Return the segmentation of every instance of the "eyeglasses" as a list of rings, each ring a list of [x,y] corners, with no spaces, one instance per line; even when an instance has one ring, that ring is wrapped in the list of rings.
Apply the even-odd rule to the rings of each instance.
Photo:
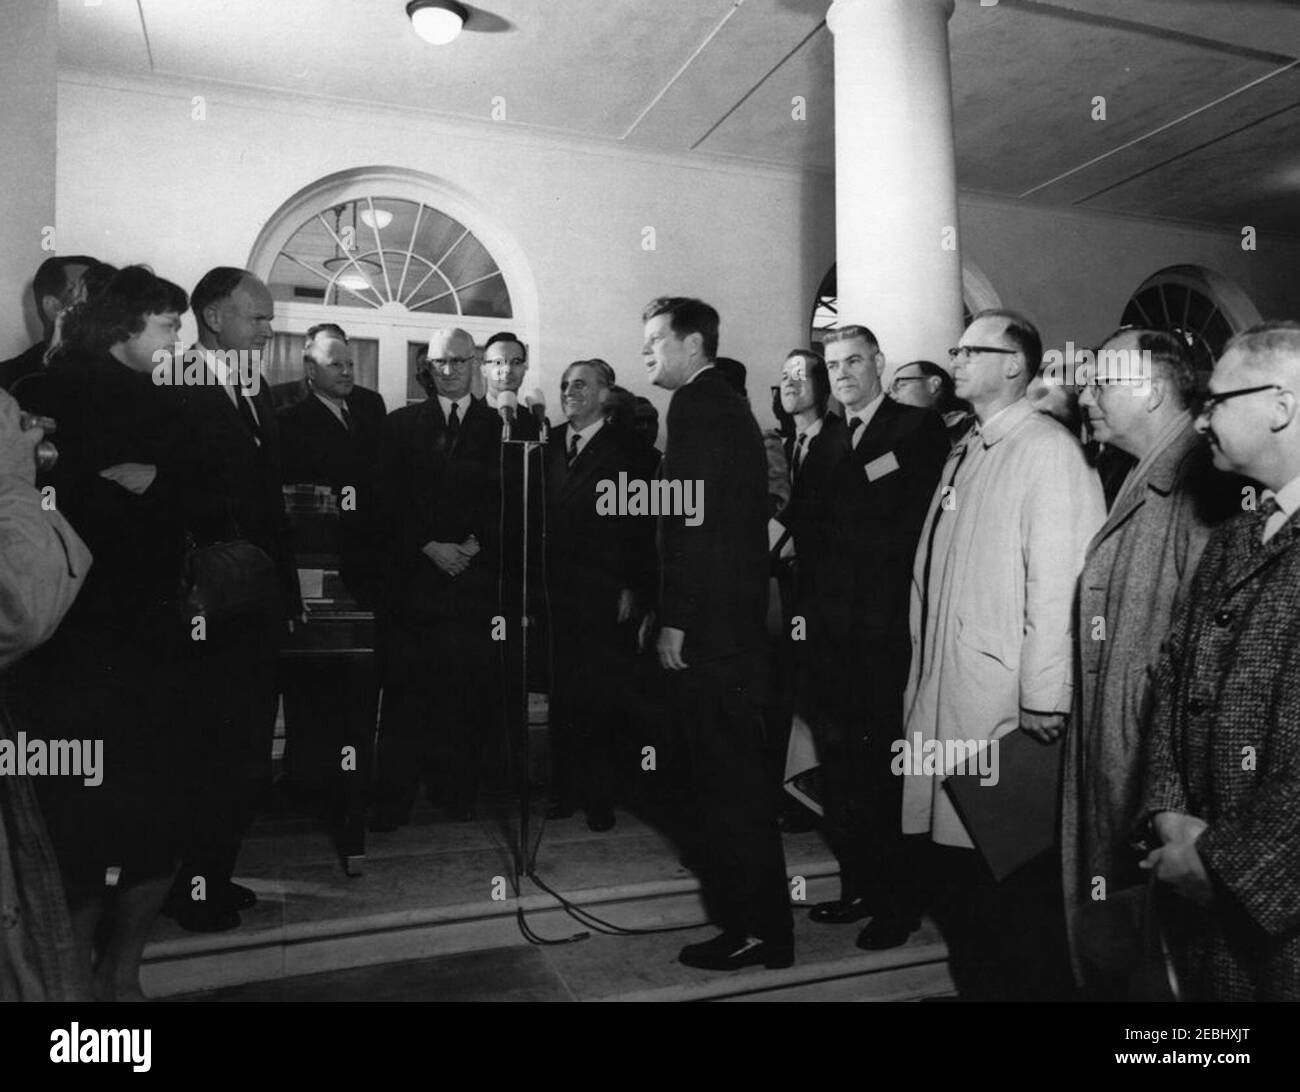
[[[468,365],[472,362],[472,358],[468,357],[451,357],[449,358],[429,358],[429,364],[438,367],[463,367]]]
[[[968,358],[978,353],[988,353],[1006,355],[1013,355],[1020,350],[1000,347],[973,345],[952,347],[947,350],[950,359],[955,360],[963,357]]]
[[[1208,418],[1212,416],[1215,410],[1221,403],[1238,397],[1269,390],[1282,391],[1286,389],[1278,384],[1267,384],[1244,388],[1241,388],[1215,394],[1209,394],[1203,399],[1200,411],[1200,415]]]
[[[905,384],[915,382],[922,382],[928,377],[921,375],[916,376],[906,376],[896,377],[892,382],[889,389],[891,394],[895,394],[899,393]]]

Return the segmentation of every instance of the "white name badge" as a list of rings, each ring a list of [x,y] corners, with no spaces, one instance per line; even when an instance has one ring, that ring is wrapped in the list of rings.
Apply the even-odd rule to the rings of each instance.
[[[887,475],[900,469],[900,465],[894,453],[891,451],[867,463],[864,468],[867,477],[870,482],[874,482]]]

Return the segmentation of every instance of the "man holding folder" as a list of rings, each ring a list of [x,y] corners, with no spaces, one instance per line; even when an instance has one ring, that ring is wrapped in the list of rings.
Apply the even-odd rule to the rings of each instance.
[[[912,655],[905,700],[905,744],[919,750],[932,742],[969,741],[998,748],[1001,739],[1020,729],[1044,746],[1060,739],[1071,704],[1073,680],[1072,611],[1076,584],[1088,543],[1105,518],[1102,489],[1077,440],[1053,419],[1034,410],[1024,393],[1041,362],[1041,340],[1032,323],[1014,312],[991,311],[978,314],[951,353],[957,395],[971,403],[977,421],[949,456],[923,526],[913,568],[910,620]],[[916,761],[904,764],[902,828],[909,841],[914,909],[934,908],[949,944],[952,970],[963,998],[1024,999],[1055,990],[1052,974],[1058,967],[1066,978],[1063,937],[1049,937],[1050,893],[1055,887],[1051,862],[1040,860],[998,885],[938,775]],[[1004,780],[979,791],[1014,795],[1015,786]],[[1012,981],[1012,967],[1039,977],[1036,983]],[[1014,826],[1022,811],[1008,799],[1008,823]]]

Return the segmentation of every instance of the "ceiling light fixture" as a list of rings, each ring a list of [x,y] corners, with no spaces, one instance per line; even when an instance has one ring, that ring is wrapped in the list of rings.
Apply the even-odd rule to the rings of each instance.
[[[460,34],[469,14],[464,6],[451,0],[412,0],[405,8],[416,34],[429,44],[442,45],[450,43]]]
[[[384,229],[392,222],[393,214],[389,211],[382,209],[376,209],[372,212],[369,208],[360,211],[360,220],[368,226],[380,230]]]

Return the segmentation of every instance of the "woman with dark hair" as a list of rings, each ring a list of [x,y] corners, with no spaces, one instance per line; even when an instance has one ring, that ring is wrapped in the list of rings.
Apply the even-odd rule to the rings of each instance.
[[[178,763],[177,667],[186,637],[175,601],[185,545],[185,525],[181,513],[182,450],[167,403],[150,372],[173,351],[188,302],[184,291],[140,265],[118,271],[77,317],[77,335],[44,374],[30,407],[57,421],[58,464],[39,484],[52,487],[54,502],[89,547],[94,559],[81,593],[54,637],[15,671],[11,708],[29,738],[73,742],[81,759],[79,776],[42,776],[37,787],[66,890],[79,960],[97,999],[141,1000],[138,973],[142,950],[172,876],[177,808],[172,791]]]

